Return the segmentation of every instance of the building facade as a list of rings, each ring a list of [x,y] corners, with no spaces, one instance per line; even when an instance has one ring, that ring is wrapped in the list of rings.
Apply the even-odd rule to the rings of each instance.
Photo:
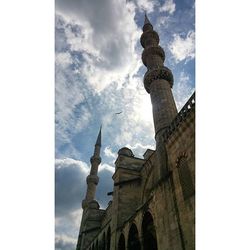
[[[136,158],[131,150],[125,147],[120,149],[115,163],[115,167],[113,192],[109,193],[112,199],[105,210],[101,209],[95,198],[95,193],[98,182],[98,167],[101,161],[100,155],[101,141],[101,128],[95,145],[94,153],[91,159],[91,171],[87,178],[87,187],[86,196],[82,203],[83,211],[76,250],[157,250],[195,250],[195,93],[178,113],[172,92],[173,78],[171,70],[164,66],[165,55],[164,51],[159,45],[159,37],[145,14],[145,20],[141,37],[141,44],[144,49],[142,55],[142,60],[147,69],[144,79],[144,88],[150,95],[152,106],[155,132],[156,150],[146,150],[143,159]]]

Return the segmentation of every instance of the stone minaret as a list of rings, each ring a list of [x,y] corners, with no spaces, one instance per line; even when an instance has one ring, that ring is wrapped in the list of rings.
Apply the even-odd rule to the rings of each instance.
[[[161,166],[161,174],[166,171],[166,158],[164,144],[163,146],[162,134],[165,128],[170,124],[177,114],[177,110],[171,89],[173,85],[173,75],[170,69],[164,66],[165,54],[163,49],[159,45],[159,37],[156,31],[154,31],[152,26],[145,13],[145,19],[143,29],[143,33],[140,40],[142,46],[144,50],[142,54],[142,59],[143,63],[148,69],[144,77],[144,86],[147,92],[150,94],[152,106],[154,123],[155,131],[156,147],[156,151],[158,151],[158,155],[159,163]]]
[[[96,142],[93,156],[90,158],[91,166],[90,174],[86,178],[87,185],[87,189],[85,198],[82,202],[82,206],[83,212],[80,227],[76,250],[81,250],[85,249],[86,245],[92,240],[100,226],[100,219],[102,214],[99,210],[99,204],[95,199],[96,187],[99,181],[99,177],[97,175],[98,171],[98,167],[101,162],[100,152],[101,146],[101,126]],[[95,218],[93,221],[93,217]]]
[[[93,156],[90,158],[91,166],[90,174],[86,177],[87,187],[86,196],[82,204],[83,210],[87,206],[89,202],[95,199],[96,187],[99,181],[99,177],[97,175],[98,171],[98,167],[101,162],[100,152],[101,146],[101,126],[100,129],[96,142]]]

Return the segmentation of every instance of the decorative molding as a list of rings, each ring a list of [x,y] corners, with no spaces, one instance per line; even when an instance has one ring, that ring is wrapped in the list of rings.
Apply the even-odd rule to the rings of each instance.
[[[92,163],[97,162],[98,164],[98,166],[101,162],[101,157],[97,156],[92,156],[90,159],[91,164],[94,164]]]
[[[87,184],[92,183],[96,184],[97,185],[99,181],[99,177],[96,175],[88,175],[86,180],[87,182]]]
[[[173,77],[172,71],[168,68],[164,66],[161,66],[160,68],[148,70],[145,75],[144,78],[144,86],[147,92],[150,93],[150,84],[154,81],[159,79],[163,79],[169,82],[171,87],[172,88],[174,80]]]
[[[165,127],[158,131],[158,134],[161,130],[165,130],[163,134],[163,138],[166,143],[168,141],[170,137],[183,121],[185,121],[191,112],[191,111],[195,110],[195,91],[183,107],[179,112],[175,118],[171,123],[169,126]]]

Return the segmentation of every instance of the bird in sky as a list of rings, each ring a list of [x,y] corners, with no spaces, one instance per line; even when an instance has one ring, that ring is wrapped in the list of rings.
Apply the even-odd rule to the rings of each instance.
[[[123,112],[121,111],[116,113],[114,114],[121,114]]]

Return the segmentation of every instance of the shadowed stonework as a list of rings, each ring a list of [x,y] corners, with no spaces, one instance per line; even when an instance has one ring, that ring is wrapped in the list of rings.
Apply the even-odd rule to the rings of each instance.
[[[101,209],[95,198],[96,189],[98,184],[98,167],[101,162],[100,152],[101,144],[101,128],[97,139],[93,155],[91,159],[91,170],[87,180],[87,189],[86,196],[82,203],[83,210],[76,250],[108,250],[112,249],[127,250],[191,250],[195,248],[195,198],[194,194],[195,172],[195,94],[191,97],[178,114],[172,92],[172,87],[174,83],[174,78],[171,70],[164,66],[165,55],[164,51],[159,45],[159,37],[145,14],[145,19],[141,41],[144,50],[142,54],[142,61],[148,69],[144,77],[144,86],[151,98],[155,132],[156,150],[146,150],[143,159],[136,158],[131,150],[125,147],[118,151],[118,156],[115,162],[115,172],[113,176],[114,185],[112,191],[107,194],[113,197],[105,211]]]

